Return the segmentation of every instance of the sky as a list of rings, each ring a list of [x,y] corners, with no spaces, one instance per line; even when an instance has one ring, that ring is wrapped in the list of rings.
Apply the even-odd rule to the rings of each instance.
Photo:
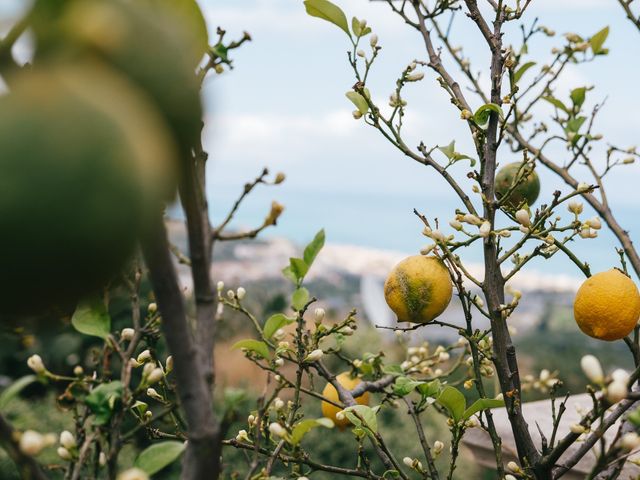
[[[287,205],[279,226],[272,234],[284,234],[302,243],[324,225],[329,241],[358,244],[414,252],[427,240],[420,235],[421,226],[411,211],[414,207],[445,224],[459,205],[445,184],[434,172],[400,154],[375,130],[352,118],[353,107],[343,94],[355,83],[345,55],[349,46],[347,36],[335,26],[306,15],[301,0],[201,0],[210,27],[221,25],[232,39],[247,29],[254,41],[233,53],[235,70],[208,79],[206,86],[208,117],[206,145],[211,154],[209,170],[214,217],[220,217],[244,182],[252,177],[264,166],[287,173],[288,181],[280,187],[260,191],[240,213],[238,226],[258,222],[272,197]],[[640,135],[640,98],[636,89],[640,66],[635,59],[640,51],[640,33],[628,22],[614,0],[534,0],[523,21],[529,25],[534,19],[557,32],[556,38],[537,37],[529,53],[541,65],[551,59],[551,48],[562,43],[561,34],[573,31],[587,37],[608,25],[612,29],[606,44],[611,54],[592,63],[570,66],[558,84],[557,95],[561,98],[577,86],[596,86],[588,95],[587,105],[607,99],[595,128],[610,142],[626,147],[636,144]],[[373,98],[384,106],[400,71],[413,59],[427,60],[420,37],[383,3],[360,0],[335,0],[349,17],[365,18],[378,36],[382,49],[368,83]],[[456,138],[459,151],[472,153],[464,125],[430,70],[424,69],[425,79],[407,88],[408,112],[405,123],[408,144],[445,145]],[[637,218],[639,165],[632,165],[613,173],[608,179],[610,202],[620,213],[621,222],[640,238],[640,222]],[[471,21],[459,15],[451,27],[456,44],[462,46],[477,70],[486,72],[489,61],[481,39]],[[596,269],[610,268],[617,260],[611,236],[604,234],[599,239],[586,241],[576,247],[578,252],[588,256]],[[538,203],[548,200],[556,187],[568,191],[553,175],[542,171],[543,192]],[[563,272],[572,267],[563,260],[536,264],[534,268]],[[507,32],[504,43],[519,45],[520,35],[516,25]],[[460,166],[454,173],[463,182],[469,166]],[[565,159],[567,152],[560,148],[549,151]],[[518,160],[507,153],[499,159],[503,162]],[[480,260],[479,252],[471,252],[470,260]],[[482,104],[474,99],[475,109]],[[550,109],[541,113],[548,117]]]
[[[412,209],[416,208],[445,225],[459,206],[446,184],[433,171],[401,155],[378,132],[352,117],[353,105],[344,97],[355,81],[345,56],[349,45],[346,35],[333,25],[307,15],[301,0],[199,0],[212,34],[219,25],[227,31],[227,39],[239,38],[246,29],[254,40],[232,53],[235,69],[208,78],[205,83],[206,120],[205,147],[210,154],[208,192],[214,220],[222,218],[245,184],[267,166],[273,173],[283,171],[288,180],[280,186],[259,188],[241,209],[234,227],[257,226],[268,210],[272,199],[287,207],[277,227],[266,234],[285,236],[302,244],[324,226],[329,242],[354,244],[415,253],[426,241]],[[577,86],[596,86],[588,95],[587,105],[607,99],[595,128],[609,141],[625,148],[635,144],[640,136],[640,99],[636,86],[640,73],[640,33],[627,21],[615,0],[534,0],[524,18],[525,25],[535,20],[559,33],[555,38],[537,37],[529,52],[539,66],[551,59],[551,48],[562,43],[560,33],[575,32],[587,37],[608,25],[612,29],[606,44],[611,53],[590,64],[571,65],[557,85],[560,99]],[[367,85],[377,103],[385,105],[400,72],[411,60],[427,60],[420,37],[380,1],[334,0],[348,15],[366,19],[378,37],[382,48]],[[429,69],[424,67],[425,79],[410,85],[403,93],[409,105],[404,128],[408,145],[424,141],[427,146],[445,145],[455,138],[458,151],[471,154],[472,148],[464,123]],[[640,221],[637,217],[639,165],[633,165],[613,172],[608,179],[610,202],[620,213],[621,223],[640,239]],[[458,15],[452,25],[452,36],[471,59],[474,70],[486,72],[489,61],[481,38],[471,20]],[[606,234],[575,246],[579,253],[590,256],[596,269],[609,268],[616,260],[612,238]],[[538,204],[547,201],[554,189],[568,190],[552,175],[541,170],[543,190]],[[25,4],[20,0],[0,1],[0,15],[7,19]],[[571,266],[561,260],[537,264],[533,267],[551,271],[564,271]],[[520,35],[516,24],[505,34],[505,43],[519,46]],[[468,163],[454,166],[452,173],[465,185]],[[503,163],[519,159],[506,152],[498,158]],[[559,147],[549,152],[564,159],[567,152]],[[470,252],[470,260],[480,260],[479,252]],[[551,110],[540,110],[541,115],[550,116]],[[482,103],[473,98],[474,109]]]

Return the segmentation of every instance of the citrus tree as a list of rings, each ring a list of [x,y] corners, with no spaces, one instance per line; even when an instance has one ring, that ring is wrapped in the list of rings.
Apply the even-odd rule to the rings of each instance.
[[[459,447],[470,428],[487,431],[495,459],[495,479],[553,479],[562,477],[595,447],[596,458],[590,478],[616,478],[640,445],[636,382],[640,374],[640,295],[630,275],[640,276],[640,257],[607,202],[605,179],[610,171],[634,163],[638,155],[632,147],[602,146],[602,136],[593,132],[600,103],[588,110],[590,90],[577,84],[568,98],[557,98],[554,87],[567,65],[595,61],[606,52],[607,27],[589,36],[567,33],[542,67],[527,52],[540,35],[553,36],[552,30],[526,18],[529,1],[508,2],[488,0],[386,1],[425,45],[425,59],[411,59],[392,84],[388,105],[377,104],[367,84],[385,44],[365,20],[347,17],[340,7],[326,0],[305,0],[306,12],[338,27],[345,39],[355,83],[345,96],[356,106],[352,116],[382,134],[401,154],[429,168],[446,183],[458,205],[446,227],[427,212],[415,211],[417,225],[430,242],[419,254],[406,258],[389,273],[383,295],[400,322],[393,329],[403,356],[350,351],[350,338],[358,327],[356,310],[332,322],[309,287],[308,275],[326,240],[323,230],[281,272],[291,285],[290,306],[264,319],[247,307],[251,292],[211,280],[211,255],[215,242],[252,238],[276,223],[284,208],[274,201],[262,224],[246,232],[227,231],[243,200],[258,186],[280,184],[285,175],[269,176],[267,169],[245,186],[220,225],[211,225],[206,195],[206,154],[202,146],[201,82],[212,72],[220,74],[231,66],[230,52],[251,38],[228,41],[222,28],[209,33],[196,1],[43,0],[36,3],[0,42],[0,70],[9,90],[0,100],[0,178],[0,247],[3,276],[0,282],[0,318],[4,326],[68,315],[76,330],[101,342],[90,369],[77,364],[71,376],[50,370],[39,354],[27,360],[34,373],[15,382],[0,395],[0,440],[15,464],[14,478],[147,479],[180,460],[180,478],[305,478],[321,475],[361,478],[462,478]],[[573,305],[577,325],[586,335],[605,341],[624,341],[637,370],[605,372],[594,355],[581,359],[593,404],[566,433],[560,427],[567,401],[556,373],[542,372],[538,378],[522,377],[509,322],[523,295],[507,283],[535,258],[565,255],[586,278]],[[267,383],[255,406],[242,413],[243,428],[229,432],[241,400],[215,391],[214,352],[217,323],[232,311],[248,320],[255,334],[233,345],[266,374]],[[426,84],[429,70],[464,122],[475,150],[461,153],[454,144],[431,139],[412,147],[404,141],[405,89]],[[23,388],[37,381],[61,387],[56,405],[70,418],[70,428],[56,436],[32,430],[16,431],[1,411]],[[620,264],[597,274],[571,250],[574,241],[590,241],[605,224],[619,241]],[[480,32],[486,45],[489,85],[481,82],[463,49],[453,46],[445,23],[458,16]],[[521,406],[532,388],[548,395],[552,428],[535,440]],[[169,242],[163,214],[177,193],[187,221],[188,253]],[[383,419],[398,412],[411,427],[420,454],[407,456],[388,440],[392,429]],[[435,328],[453,329],[460,338],[452,345],[411,344],[412,331]],[[511,462],[491,412],[496,408],[506,409],[518,455]],[[29,65],[19,65],[10,53],[17,39],[28,29],[36,41]],[[480,244],[485,262],[482,276],[470,273],[459,253]],[[349,449],[345,462],[331,462],[316,454],[317,439]],[[566,183],[564,191],[547,191],[536,173],[545,167]],[[116,296],[128,299],[126,328],[111,328]],[[190,266],[194,291],[184,294],[175,271],[176,262]],[[122,451],[141,434],[149,445],[123,466]],[[455,295],[463,311],[459,322],[449,323],[440,318]],[[442,417],[446,433],[432,439],[424,423]],[[509,38],[503,30],[509,23],[522,23],[521,37]],[[55,448],[58,459],[43,466],[38,457],[49,448]],[[562,158],[546,153],[554,142],[566,147]],[[584,219],[583,200],[599,216]],[[620,0],[630,19],[637,22],[628,2]],[[613,441],[603,442],[603,433],[616,428]],[[549,118],[539,104],[551,104],[554,113]],[[443,55],[448,55],[456,69],[444,68]],[[478,318],[489,319],[489,328],[480,328]],[[142,293],[147,278],[153,293]],[[165,342],[170,356],[160,356]]]

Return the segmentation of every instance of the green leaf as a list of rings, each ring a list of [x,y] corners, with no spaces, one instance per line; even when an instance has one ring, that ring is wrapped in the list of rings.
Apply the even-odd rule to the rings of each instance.
[[[111,382],[102,384],[93,389],[86,398],[85,402],[95,416],[95,425],[104,425],[109,422],[116,403],[122,396],[123,392],[123,384],[119,381],[113,381]]]
[[[466,420],[476,413],[480,411],[493,408],[504,407],[505,403],[504,400],[501,400],[484,398],[476,400],[472,405],[465,410],[462,416],[462,419]]]
[[[307,266],[307,268],[310,268],[318,254],[324,246],[325,242],[325,234],[324,229],[321,229],[315,236],[313,240],[305,247],[303,255],[303,259]]]
[[[460,391],[455,388],[450,386],[446,386],[437,398],[437,402],[447,409],[452,418],[456,421],[461,420],[465,411],[466,405],[466,401],[464,396]]]
[[[563,102],[551,96],[543,96],[542,99],[550,103],[556,107],[557,108],[565,112],[566,113],[570,113],[569,109],[565,106]]]
[[[585,100],[586,96],[586,91],[587,91],[586,87],[582,87],[574,89],[570,92],[570,97],[575,107],[578,109],[581,107]]]
[[[28,375],[20,378],[16,380],[10,385],[0,393],[0,411],[2,411],[12,399],[16,397],[21,391],[29,385],[37,380],[37,375]]]
[[[263,330],[263,337],[265,340],[269,340],[277,330],[281,328],[294,322],[296,318],[290,318],[283,314],[279,313],[271,316],[265,323]]]
[[[531,61],[526,63],[521,66],[514,72],[513,77],[513,84],[517,84],[517,83],[526,72],[528,70],[535,65],[536,65],[536,62]]]
[[[225,62],[229,62],[228,55],[228,48],[224,45],[221,43],[219,43],[211,47],[212,52],[222,60]]]
[[[369,111],[369,107],[366,100],[363,96],[358,93],[354,91],[348,91],[345,95],[356,107],[360,113],[364,115]]]
[[[307,303],[309,299],[309,293],[307,289],[302,287],[294,291],[292,297],[292,305],[294,310],[298,311],[302,310]]]
[[[435,397],[438,393],[440,391],[441,385],[440,381],[437,379],[430,382],[421,384],[417,388],[418,392],[424,397]]]
[[[400,366],[400,365],[395,364],[392,364],[388,365],[383,365],[381,369],[383,373],[387,374],[388,375],[398,376],[403,375],[404,372]]]
[[[345,409],[344,413],[349,420],[355,427],[366,428],[372,432],[377,433],[378,428],[376,414],[377,411],[365,405],[353,405]]]
[[[586,117],[582,116],[578,117],[575,117],[570,119],[566,124],[566,131],[569,132],[577,133],[586,120]]]
[[[592,51],[594,55],[603,54],[605,53],[602,47],[607,38],[609,34],[609,27],[607,26],[592,36],[589,41]]]
[[[144,471],[149,475],[153,475],[177,460],[185,450],[186,446],[184,442],[174,441],[163,441],[150,446],[141,452],[134,462],[134,466]]]
[[[293,272],[290,265],[282,269],[282,273],[285,278],[289,279],[292,283],[297,284],[298,280],[296,276]]]
[[[362,30],[360,22],[356,17],[353,17],[352,20],[351,25],[353,33],[358,37],[362,36]]]
[[[488,103],[478,108],[474,115],[474,119],[475,123],[481,126],[485,124],[489,121],[491,113],[496,113],[501,118],[503,118],[503,113],[501,108],[499,105],[492,103]]]
[[[302,259],[298,258],[290,258],[290,269],[292,273],[295,277],[298,284],[301,283],[305,276],[308,271],[309,267],[306,262]]]
[[[321,418],[319,419],[312,419],[304,420],[295,425],[292,431],[290,442],[292,445],[296,445],[300,443],[300,442],[307,433],[314,428],[320,427],[331,428],[335,427],[333,421],[327,418]]]
[[[267,344],[263,342],[258,340],[249,339],[245,339],[237,342],[230,348],[235,349],[244,349],[253,352],[266,359],[269,357],[269,352]]]
[[[75,329],[81,333],[106,339],[110,333],[111,325],[111,318],[105,306],[103,301],[99,296],[95,295],[85,299],[79,303],[74,312],[71,321]]]
[[[346,16],[340,8],[328,0],[305,0],[304,3],[307,13],[312,16],[320,18],[334,24],[340,28],[350,37],[351,37]]]
[[[451,140],[453,141],[448,145],[443,147],[438,147],[438,151],[439,150],[450,160],[454,157],[455,151],[455,140]]]
[[[393,388],[394,394],[401,396],[405,396],[412,392],[418,386],[425,383],[420,381],[413,380],[407,377],[398,377],[395,381]]]

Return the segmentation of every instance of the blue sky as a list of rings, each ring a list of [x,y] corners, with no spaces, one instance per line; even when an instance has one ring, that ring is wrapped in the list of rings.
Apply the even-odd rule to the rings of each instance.
[[[200,0],[212,33],[218,25],[228,30],[228,38],[239,38],[243,30],[250,32],[254,40],[233,53],[236,69],[206,80],[207,123],[205,145],[210,153],[209,190],[214,218],[222,217],[246,181],[254,177],[264,166],[287,173],[287,181],[279,187],[259,190],[241,211],[235,226],[253,226],[263,218],[273,198],[287,205],[278,227],[269,234],[286,236],[300,242],[310,239],[319,227],[326,227],[328,240],[413,252],[426,242],[411,211],[415,207],[446,224],[458,205],[444,183],[432,171],[401,156],[377,132],[351,116],[353,107],[343,94],[355,83],[345,56],[349,45],[345,34],[332,25],[306,15],[301,0]],[[538,36],[530,55],[542,65],[551,58],[550,49],[561,43],[560,34],[573,31],[587,37],[609,24],[611,33],[606,45],[612,53],[591,64],[571,66],[558,84],[558,96],[566,95],[571,88],[593,84],[596,88],[588,94],[588,104],[608,98],[595,129],[609,141],[624,147],[634,145],[640,137],[640,98],[636,86],[640,73],[640,34],[628,23],[615,0],[534,0],[524,20],[527,24],[535,18],[559,34],[551,40]],[[384,106],[400,71],[413,59],[426,60],[420,37],[391,12],[385,3],[361,0],[334,0],[351,17],[365,18],[379,37],[382,50],[368,84],[374,99]],[[428,69],[424,69],[425,79],[406,88],[405,97],[410,104],[404,127],[409,146],[422,140],[429,146],[444,145],[456,138],[458,151],[472,153],[465,126]],[[639,166],[635,164],[615,172],[608,178],[610,201],[640,240],[640,221],[637,217]],[[477,70],[485,71],[489,59],[474,25],[460,14],[452,26],[456,44],[461,45]],[[579,250],[597,257],[596,266],[603,268],[615,261],[611,237],[605,235],[580,246]],[[561,185],[552,175],[541,172],[543,184],[542,202]],[[25,4],[20,0],[2,0],[0,10],[5,21]],[[515,25],[506,33],[505,42],[519,45],[520,37]],[[454,166],[454,174],[464,183],[468,165]],[[504,163],[518,159],[507,152],[499,159]],[[563,269],[567,266],[561,262],[539,268]],[[549,152],[561,158],[567,154],[560,148]],[[474,108],[482,103],[473,99]]]
[[[399,154],[377,132],[351,117],[352,106],[343,95],[354,82],[346,57],[348,39],[338,28],[305,14],[301,0],[201,0],[211,27],[222,25],[232,38],[247,29],[255,40],[234,54],[236,70],[209,79],[206,88],[210,119],[206,140],[211,156],[210,174],[214,216],[219,216],[245,180],[254,175],[263,165],[286,172],[289,180],[278,189],[259,193],[241,214],[239,225],[257,221],[271,198],[280,199],[287,207],[278,231],[299,241],[310,238],[318,226],[327,226],[329,240],[413,251],[425,243],[411,210],[414,206],[446,223],[458,205],[444,183],[433,172]],[[635,87],[640,74],[637,55],[640,50],[640,34],[630,25],[614,0],[534,0],[524,20],[529,23],[535,18],[559,34],[551,40],[538,36],[530,55],[541,65],[551,58],[550,49],[562,42],[560,34],[573,31],[587,37],[609,24],[611,31],[607,44],[612,53],[596,62],[569,67],[558,85],[558,97],[579,86],[596,86],[588,95],[588,104],[608,98],[596,128],[607,140],[625,147],[636,144],[640,135],[640,98]],[[394,15],[384,3],[359,0],[336,0],[349,17],[366,18],[384,47],[368,84],[374,98],[384,105],[400,71],[413,59],[426,59],[419,36]],[[406,89],[409,111],[405,126],[409,144],[443,145],[456,138],[459,151],[472,152],[463,123],[428,69],[424,80]],[[639,166],[633,165],[615,172],[608,178],[611,204],[620,210],[622,219],[640,236],[640,222],[637,217]],[[456,43],[463,46],[476,68],[486,72],[487,54],[472,22],[461,16],[452,24]],[[605,268],[616,261],[610,235],[580,245],[579,250],[594,257],[594,268]],[[543,197],[562,185],[553,176],[542,171]],[[516,27],[508,32],[504,42],[519,45],[520,37]],[[538,268],[564,270],[568,264],[560,260],[554,266],[538,264]],[[467,166],[460,166],[455,174],[464,182]],[[504,163],[516,159],[507,152],[501,159]],[[561,157],[567,154],[561,148],[549,151]]]

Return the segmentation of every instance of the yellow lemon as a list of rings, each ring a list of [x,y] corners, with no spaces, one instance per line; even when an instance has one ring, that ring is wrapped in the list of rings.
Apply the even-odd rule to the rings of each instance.
[[[640,317],[640,294],[634,282],[622,272],[616,269],[595,274],[584,282],[578,290],[574,303],[574,317],[580,329],[586,334],[592,337],[609,341],[622,339],[632,331]]]
[[[452,285],[449,273],[442,261],[436,257],[416,255],[408,257],[395,266],[385,281],[384,290],[386,302],[401,322],[428,323],[441,314],[449,304],[452,294]]]
[[[341,430],[350,425],[350,421],[345,416],[338,419],[337,415],[342,409],[328,402],[322,401],[322,413],[324,417],[332,420]],[[337,382],[346,389],[353,390],[361,381],[359,378],[351,376],[350,372],[343,372],[336,377]],[[336,403],[341,404],[337,390],[331,383],[327,383],[322,393],[323,397]],[[358,404],[363,405],[368,405],[369,401],[369,392],[366,392],[355,399]]]

